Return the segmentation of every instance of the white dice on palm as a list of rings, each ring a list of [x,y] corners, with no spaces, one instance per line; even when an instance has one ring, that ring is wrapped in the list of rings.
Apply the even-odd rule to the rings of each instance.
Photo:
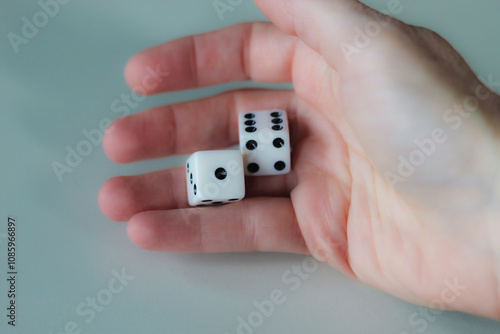
[[[287,116],[285,110],[271,110],[267,111],[259,111],[247,112],[239,114],[238,122],[240,142],[240,149],[243,155],[244,170],[245,174],[255,176],[287,174],[290,170],[290,140]]]
[[[188,201],[190,206],[200,206],[217,205],[239,201],[244,198],[245,192],[243,165],[241,152],[233,150],[221,150],[219,151],[204,151],[196,152],[188,158],[186,165]]]

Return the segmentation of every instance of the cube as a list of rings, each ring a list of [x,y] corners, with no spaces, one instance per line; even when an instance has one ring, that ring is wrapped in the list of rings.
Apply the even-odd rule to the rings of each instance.
[[[219,205],[238,201],[244,198],[245,192],[245,188],[242,155],[238,150],[217,150],[215,151],[203,151],[197,152],[190,156],[186,163],[186,174],[188,201],[190,206],[208,206]]]
[[[285,174],[289,172],[291,168],[290,147],[290,140],[287,116],[286,111],[282,110],[271,110],[267,111],[257,111],[241,113],[238,118],[240,143],[240,150],[243,155],[244,171],[246,175],[252,176]]]

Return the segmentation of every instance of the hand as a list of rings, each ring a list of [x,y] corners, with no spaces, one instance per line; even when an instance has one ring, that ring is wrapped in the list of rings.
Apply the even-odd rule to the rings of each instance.
[[[133,57],[126,66],[125,76],[129,85],[144,95],[244,80],[264,82],[292,82],[295,90],[236,90],[205,99],[155,108],[117,120],[104,138],[104,150],[112,161],[123,163],[230,146],[238,142],[236,115],[244,111],[284,107],[288,112],[293,136],[292,173],[284,176],[247,179],[247,198],[241,202],[214,208],[188,208],[184,168],[180,167],[136,176],[116,177],[107,181],[99,191],[99,203],[106,216],[116,221],[128,221],[127,232],[133,242],[144,249],[174,252],[231,252],[268,251],[310,254],[348,275],[408,301],[433,307],[459,310],[500,319],[500,174],[499,123],[500,97],[484,87],[457,52],[436,33],[388,18],[353,0],[270,1],[256,0],[257,5],[273,23],[247,23],[204,34],[182,38],[141,52]]]

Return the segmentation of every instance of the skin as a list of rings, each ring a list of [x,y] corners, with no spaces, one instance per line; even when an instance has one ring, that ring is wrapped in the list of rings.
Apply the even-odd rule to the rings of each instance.
[[[185,184],[185,170],[181,167],[141,175],[113,177],[102,186],[97,199],[103,213],[112,220],[128,221],[127,230],[130,239],[141,248],[169,252],[237,252],[264,251],[310,254],[347,275],[405,300],[426,306],[457,310],[492,318],[500,319],[500,167],[499,131],[500,97],[482,85],[460,55],[436,33],[388,18],[353,0],[254,0],[272,23],[246,23],[203,34],[177,39],[138,53],[126,64],[125,77],[130,87],[146,95],[244,80],[267,82],[293,82],[294,91],[272,90],[237,90],[204,99],[155,108],[116,120],[105,134],[103,145],[106,153],[113,162],[124,163],[231,146],[238,143],[237,114],[244,111],[283,108],[288,111],[293,143],[292,174],[247,179],[247,197],[241,202],[214,208],[188,208]],[[355,44],[356,28],[363,30],[374,22],[384,25],[365,45]],[[418,163],[410,173],[397,173],[403,157],[408,161],[412,156]],[[427,143],[427,154],[423,154],[416,142]],[[358,48],[356,53],[345,52],[347,44]],[[151,69],[160,73],[151,80]]]

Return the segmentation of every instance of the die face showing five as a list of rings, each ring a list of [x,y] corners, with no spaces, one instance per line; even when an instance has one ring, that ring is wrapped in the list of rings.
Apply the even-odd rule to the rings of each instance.
[[[239,201],[245,196],[245,188],[243,166],[243,162],[241,152],[233,150],[221,150],[219,151],[204,151],[196,152],[188,158],[186,165],[186,179],[187,185],[188,201],[191,206],[202,206],[217,205]]]
[[[243,155],[244,170],[245,174],[251,176],[274,175],[287,174],[290,170],[290,142],[287,116],[285,110],[269,110],[267,111],[259,111],[247,112],[239,114],[238,121],[240,141],[240,149]]]

